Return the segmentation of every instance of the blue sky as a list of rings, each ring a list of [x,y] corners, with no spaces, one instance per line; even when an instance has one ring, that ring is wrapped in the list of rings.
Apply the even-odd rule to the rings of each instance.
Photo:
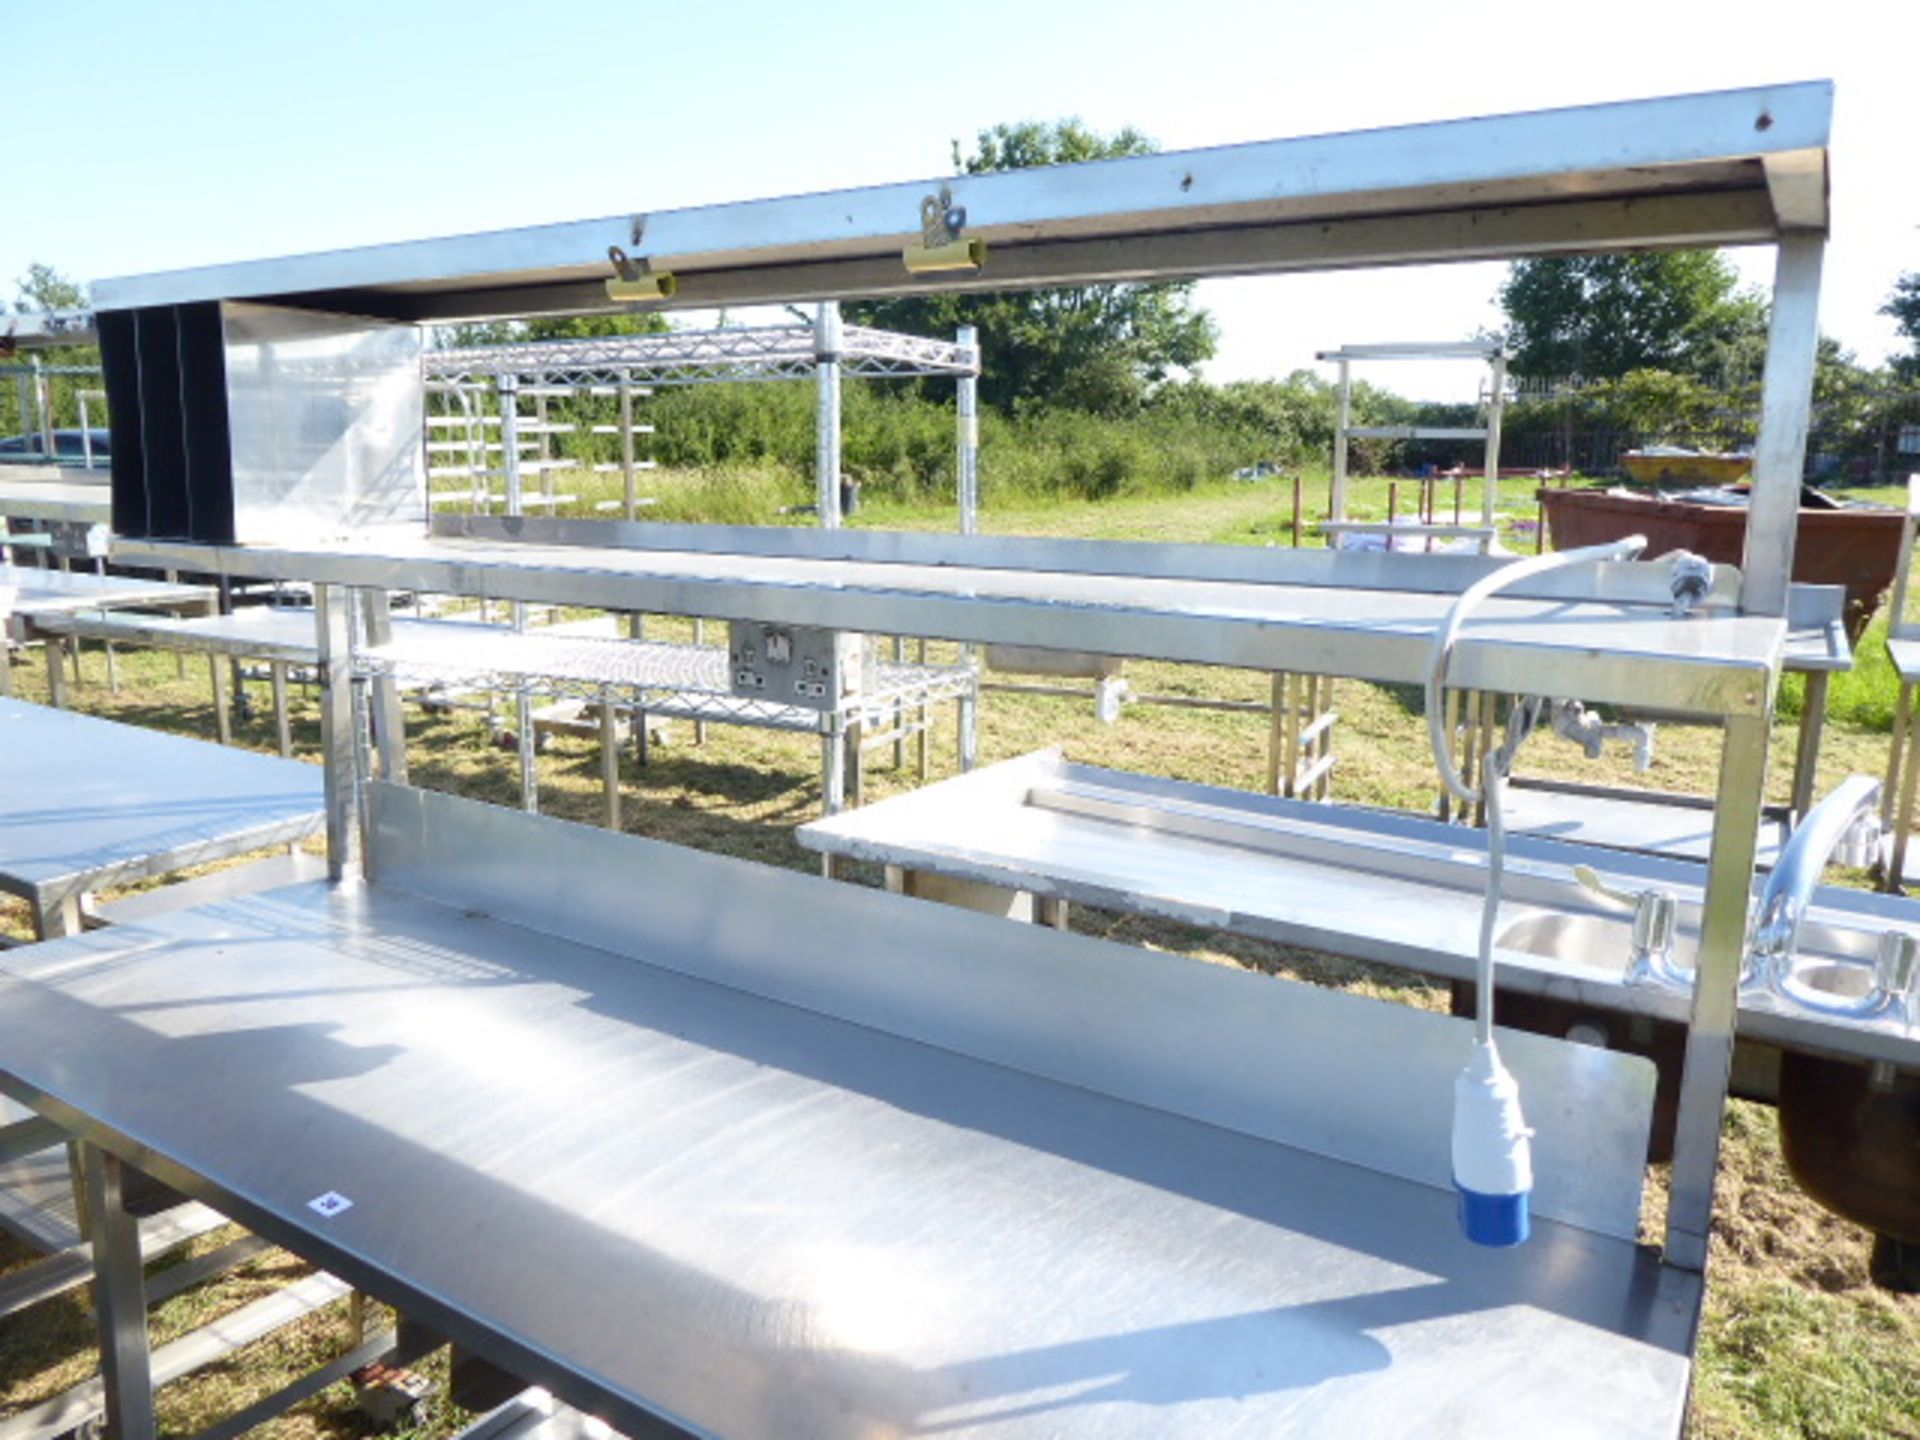
[[[1920,110],[1909,81],[1920,42],[1920,4],[1834,0],[1818,5],[1642,3],[1481,7],[1402,3],[966,3],[517,3],[124,3],[120,0],[0,0],[0,73],[7,77],[9,199],[0,219],[0,281],[43,259],[80,279],[356,244],[921,177],[946,171],[950,143],[997,121],[1077,115],[1102,130],[1136,124],[1169,149],[1803,78],[1837,81],[1833,239],[1823,300],[1823,327],[1871,361],[1894,342],[1877,309],[1901,269],[1920,269]],[[1409,271],[1207,282],[1201,294],[1224,330],[1212,378],[1285,373],[1337,343],[1458,337],[1499,318],[1490,298],[1502,267],[1450,266]],[[1401,367],[1372,379],[1436,399],[1473,389],[1470,367]],[[1770,262],[1758,251],[1741,258],[1743,273],[1761,280]]]

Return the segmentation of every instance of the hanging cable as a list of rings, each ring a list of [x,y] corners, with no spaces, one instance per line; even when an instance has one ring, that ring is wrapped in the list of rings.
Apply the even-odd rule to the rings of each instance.
[[[1453,648],[1468,615],[1488,597],[1536,574],[1573,565],[1632,558],[1645,549],[1645,539],[1637,536],[1608,544],[1548,553],[1511,564],[1482,577],[1459,595],[1436,631],[1425,691],[1429,736],[1437,768],[1447,789],[1464,803],[1484,805],[1488,837],[1488,870],[1480,920],[1476,969],[1476,1043],[1466,1066],[1456,1080],[1452,1156],[1463,1231],[1472,1242],[1502,1247],[1523,1243],[1530,1230],[1528,1198],[1532,1187],[1530,1144],[1516,1082],[1500,1060],[1493,1035],[1494,943],[1506,846],[1502,791],[1516,754],[1551,702],[1541,698],[1516,698],[1509,711],[1503,743],[1482,759],[1479,789],[1471,787],[1454,764],[1440,704]]]

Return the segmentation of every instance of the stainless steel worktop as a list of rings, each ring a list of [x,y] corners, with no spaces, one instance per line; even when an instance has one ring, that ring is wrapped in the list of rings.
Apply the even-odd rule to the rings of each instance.
[[[1679,1427],[1700,1281],[1625,1239],[1545,1218],[1525,1248],[1489,1253],[1459,1238],[1445,1182],[1445,1123],[1398,1175],[1309,1144],[1364,1145],[1426,1114],[1469,1033],[1463,1022],[376,784],[373,885],[295,887],[0,956],[0,1083],[45,1113],[630,1432],[792,1437],[873,1434],[1346,1436],[1455,1430],[1480,1436],[1673,1436]],[[1539,1125],[1598,1171],[1643,1142],[1652,1075],[1643,1062],[1516,1035]],[[514,874],[529,842],[555,861],[539,878]],[[1296,1065],[1303,1054],[1330,1068],[1320,1090]],[[1615,1130],[1613,1096],[1630,1097],[1638,1119]]]

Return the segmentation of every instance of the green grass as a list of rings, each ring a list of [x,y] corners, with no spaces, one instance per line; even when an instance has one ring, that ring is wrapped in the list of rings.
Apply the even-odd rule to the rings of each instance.
[[[1689,1433],[1696,1440],[1792,1440],[1796,1437],[1920,1437],[1920,1301],[1876,1292],[1866,1278],[1867,1233],[1814,1206],[1785,1172],[1770,1111],[1736,1103],[1727,1114],[1705,1321]],[[623,762],[624,826],[633,833],[808,871],[818,863],[792,839],[792,827],[819,812],[818,746],[810,737],[717,726],[695,745],[690,725],[674,724],[648,767]],[[1059,743],[1072,760],[1251,790],[1264,782],[1265,717],[1132,705],[1116,725],[1100,725],[1086,700],[992,693],[982,705],[982,761],[991,762]],[[1261,544],[1291,539],[1291,482],[1207,484],[1181,496],[988,509],[988,529],[1006,533]],[[1446,988],[1409,973],[1153,919],[1078,908],[1072,921],[1079,932],[1441,1009]],[[1339,683],[1336,794],[1343,801],[1427,810],[1436,788],[1420,721],[1399,696],[1360,682]],[[238,1357],[215,1373],[168,1389],[163,1412],[169,1425],[187,1429],[282,1382],[342,1341],[344,1321],[329,1312]],[[98,714],[211,738],[205,663],[179,679],[171,656],[122,654],[123,691],[109,693],[99,647],[89,648],[77,705]],[[517,800],[517,759],[493,746],[481,716],[411,714],[408,725],[413,781],[509,805]],[[81,1374],[88,1366],[85,1301],[76,1297],[0,1334],[0,1409],[16,1408]],[[1888,743],[1875,718],[1889,684],[1869,633],[1861,676],[1836,692],[1821,773],[1823,791],[1851,771],[1880,772]],[[560,738],[539,760],[543,811],[590,824],[600,820],[598,751],[591,740]],[[1650,786],[1711,794],[1719,733],[1698,727],[1662,726]],[[1260,700],[1269,680],[1248,672],[1135,662],[1127,670],[1136,690]],[[278,1440],[355,1436],[362,1429],[342,1386],[267,1429]],[[1627,784],[1636,778],[1617,754],[1594,762],[1547,738],[1524,752],[1523,772]],[[944,506],[872,508],[861,521],[943,530],[952,520]],[[901,793],[916,782],[881,749],[870,756],[869,798]],[[295,741],[304,758],[318,758],[318,713],[312,695],[295,694]],[[1768,791],[1784,799],[1795,738],[1786,722],[1774,733]],[[263,686],[254,686],[258,715],[238,725],[238,743],[268,751],[275,744]],[[947,706],[931,749],[935,780],[957,773],[956,736]],[[1654,1167],[1643,1233],[1659,1234],[1665,1172]],[[1356,484],[1355,513],[1384,512],[1386,482]],[[39,662],[15,668],[16,689],[27,699],[45,697]],[[243,1291],[214,1287],[197,1302],[205,1315],[241,1302]],[[24,935],[25,909],[0,905],[0,926]],[[649,633],[687,639],[687,621],[657,620]],[[1525,515],[1531,486],[1514,483],[1509,510]],[[280,1280],[297,1272],[285,1259],[257,1263]],[[1324,477],[1305,486],[1310,502],[1324,506]],[[440,1415],[431,1432],[442,1435],[459,1417]],[[761,523],[777,518],[752,507],[741,518]],[[690,514],[701,482],[688,478]]]

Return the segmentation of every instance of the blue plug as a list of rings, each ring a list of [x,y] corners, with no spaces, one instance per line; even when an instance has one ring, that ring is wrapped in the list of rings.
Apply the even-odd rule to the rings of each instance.
[[[1459,1213],[1463,1234],[1474,1243],[1495,1247],[1512,1247],[1529,1238],[1532,1179],[1529,1130],[1522,1114],[1517,1083],[1504,1066],[1492,1041],[1476,1042],[1472,1056],[1456,1080],[1452,1149],[1453,1179],[1460,1198]]]

